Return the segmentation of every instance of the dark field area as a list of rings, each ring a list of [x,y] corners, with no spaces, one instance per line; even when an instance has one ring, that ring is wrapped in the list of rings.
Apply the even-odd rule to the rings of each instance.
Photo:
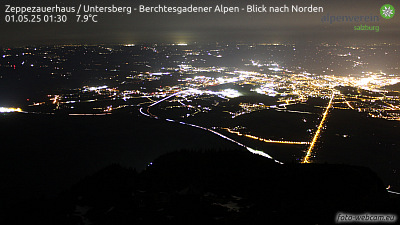
[[[327,124],[327,128],[323,133],[315,151],[317,162],[340,163],[354,165],[360,165],[368,167],[375,171],[383,180],[386,185],[391,185],[393,190],[400,190],[400,141],[399,137],[400,131],[400,122],[396,121],[389,121],[381,119],[368,118],[366,115],[349,110],[339,110],[335,109],[330,113]]]
[[[4,172],[0,173],[0,207],[27,197],[53,196],[84,177],[112,163],[117,163],[142,170],[157,157],[168,152],[184,149],[193,150],[216,149],[238,149],[238,146],[203,131],[173,123],[141,117],[135,114],[100,116],[90,116],[78,117],[58,115],[12,114],[8,115],[0,115],[0,135],[1,145],[0,170]]]

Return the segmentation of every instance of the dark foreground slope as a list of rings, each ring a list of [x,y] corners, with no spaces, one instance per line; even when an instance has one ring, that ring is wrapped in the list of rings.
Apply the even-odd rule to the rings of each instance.
[[[38,199],[18,204],[9,211],[1,224],[154,224],[327,224],[334,223],[336,212],[358,213],[362,212],[399,213],[391,210],[399,208],[398,200],[389,197],[381,181],[373,172],[366,168],[341,165],[315,164],[292,164],[282,165],[244,151],[224,151],[194,152],[182,151],[165,155],[157,159],[142,173],[116,165],[112,165],[81,181],[55,199],[50,200]]]

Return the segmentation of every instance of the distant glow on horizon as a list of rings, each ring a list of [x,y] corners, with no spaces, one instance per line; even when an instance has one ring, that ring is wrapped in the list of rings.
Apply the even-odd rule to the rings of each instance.
[[[348,77],[334,76],[327,76],[332,82],[336,82],[341,85],[345,86],[346,85],[355,87],[376,92],[382,92],[381,88],[387,86],[395,84],[400,82],[400,78],[395,76],[391,77],[389,74],[389,78],[385,73],[378,74],[371,72],[362,72],[362,76],[350,75]]]

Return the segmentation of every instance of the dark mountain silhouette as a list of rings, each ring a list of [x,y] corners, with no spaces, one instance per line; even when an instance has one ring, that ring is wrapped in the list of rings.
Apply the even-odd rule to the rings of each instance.
[[[360,213],[364,212],[397,213],[400,205],[398,199],[394,199],[389,196],[381,180],[369,169],[355,166],[320,164],[276,164],[271,160],[243,151],[207,151],[203,152],[183,151],[169,153],[158,158],[145,170],[139,173],[136,170],[113,164],[92,175],[87,177],[54,199],[34,199],[20,203],[11,208],[1,224],[66,224],[70,225],[75,224],[334,224],[336,212]]]

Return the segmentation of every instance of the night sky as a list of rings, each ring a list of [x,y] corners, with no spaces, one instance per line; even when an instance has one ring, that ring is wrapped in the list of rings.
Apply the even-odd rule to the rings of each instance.
[[[393,0],[367,0],[363,1],[355,0],[316,0],[312,1],[274,0],[254,0],[250,1],[228,0],[213,1],[209,0],[198,1],[192,0],[149,0],[145,1],[121,0],[108,1],[104,0],[80,0],[58,1],[45,0],[39,1],[13,0],[4,0],[2,5],[1,14],[1,23],[0,46],[34,44],[56,44],[73,43],[80,44],[103,43],[170,42],[209,41],[246,41],[269,42],[304,41],[317,41],[338,42],[342,41],[363,42],[398,42],[400,33],[400,2]],[[324,13],[232,13],[224,15],[220,13],[194,13],[177,15],[173,13],[161,13],[163,14],[133,12],[129,15],[109,13],[99,14],[97,23],[76,23],[76,13],[68,13],[68,23],[5,23],[5,4],[16,6],[53,6],[57,4],[61,6],[73,6],[77,8],[80,3],[85,4],[104,6],[128,6],[137,7],[141,4],[148,6],[164,5],[173,6],[214,6],[220,4],[227,6],[238,6],[242,8],[249,4],[272,6],[294,5],[307,6],[311,5],[324,7]],[[321,22],[321,17],[327,14],[341,16],[364,16],[377,15],[381,19],[376,23],[366,23],[346,22],[331,24]],[[392,4],[398,11],[392,19],[386,20],[380,17],[379,10],[383,4]],[[380,27],[380,31],[354,31],[352,27],[363,24]]]

